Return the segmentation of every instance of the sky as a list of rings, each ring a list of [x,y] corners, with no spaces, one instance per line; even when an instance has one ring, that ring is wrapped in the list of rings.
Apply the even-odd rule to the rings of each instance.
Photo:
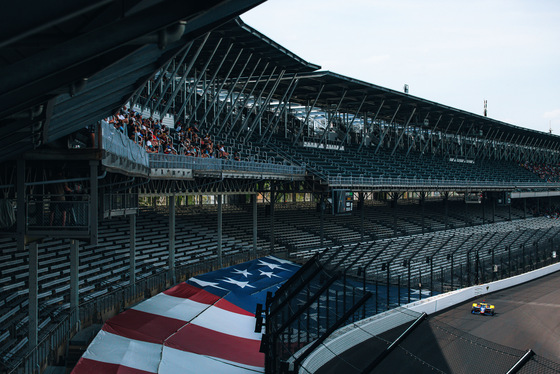
[[[409,85],[409,94],[474,113],[483,114],[484,100],[488,101],[488,117],[526,128],[560,135],[560,0],[341,0],[269,0],[241,16],[243,21],[306,61],[319,65],[325,70],[402,92],[405,84]]]

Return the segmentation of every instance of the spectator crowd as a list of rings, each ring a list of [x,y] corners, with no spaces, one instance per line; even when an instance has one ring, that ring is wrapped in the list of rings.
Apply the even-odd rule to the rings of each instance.
[[[129,108],[124,107],[114,115],[106,119],[107,122],[126,135],[132,140],[141,146],[149,153],[157,153],[172,154],[196,157],[241,160],[239,155],[236,151],[231,155],[223,144],[219,143],[214,143],[213,139],[207,134],[202,134],[198,127],[198,123],[195,120],[194,124],[184,128],[179,121],[174,129],[164,125],[161,119],[145,118],[139,113]]]
[[[521,166],[537,175],[543,180],[550,183],[555,183],[560,182],[560,166],[556,165],[537,164],[528,162],[526,163],[522,163]]]

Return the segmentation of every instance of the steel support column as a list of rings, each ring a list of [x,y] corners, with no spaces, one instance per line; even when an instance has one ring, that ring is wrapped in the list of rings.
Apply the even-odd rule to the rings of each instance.
[[[134,285],[136,281],[135,271],[136,269],[136,215],[132,213],[129,217],[130,230],[129,245],[130,249],[129,256],[129,277],[130,285]]]
[[[90,206],[89,210],[90,220],[90,245],[98,245],[98,228],[99,219],[98,217],[99,213],[98,188],[98,160],[93,160],[89,162],[90,168]]]
[[[29,294],[28,315],[29,319],[28,326],[28,341],[30,350],[36,347],[38,342],[38,268],[38,246],[36,241],[29,244]]]
[[[222,242],[222,217],[223,219],[222,212],[222,195],[217,195],[217,237],[217,252],[218,268],[222,269],[223,265]]]
[[[169,196],[169,237],[168,248],[169,246],[168,261],[169,281],[174,285],[176,284],[175,261],[175,200],[175,194]]]
[[[70,257],[70,305],[71,311],[74,311],[79,320],[79,260],[79,240],[71,240]]]
[[[252,235],[252,240],[253,256],[257,257],[257,236],[258,232],[257,219],[257,196],[258,195],[255,194],[251,195],[252,207],[253,222]]]

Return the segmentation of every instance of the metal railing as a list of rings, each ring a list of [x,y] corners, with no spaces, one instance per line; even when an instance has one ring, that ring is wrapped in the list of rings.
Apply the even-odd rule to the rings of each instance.
[[[26,222],[28,231],[37,230],[54,230],[62,228],[77,230],[88,230],[89,226],[90,211],[90,198],[89,194],[67,194],[63,195],[27,195],[27,209]]]
[[[264,163],[248,161],[238,161],[225,159],[193,157],[178,155],[153,153],[155,154],[149,154],[150,168],[181,169],[187,169],[199,171],[230,172],[238,172],[261,173],[295,175],[305,175],[305,166],[299,166],[268,163]]]
[[[338,175],[328,177],[328,184],[333,187],[364,187],[373,186],[383,188],[467,188],[471,189],[476,188],[496,188],[513,189],[536,188],[560,188],[560,183],[530,183],[515,181],[494,181],[472,180],[441,179],[399,178],[374,177],[354,176],[344,176]]]

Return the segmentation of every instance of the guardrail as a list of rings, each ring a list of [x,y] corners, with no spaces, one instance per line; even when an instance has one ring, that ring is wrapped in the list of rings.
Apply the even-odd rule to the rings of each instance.
[[[267,163],[263,163],[248,161],[239,161],[224,159],[193,157],[179,155],[154,153],[149,155],[149,163],[151,168],[180,169],[188,169],[198,171],[233,172],[246,172],[253,173],[276,174],[305,175],[305,166],[299,166]]]
[[[535,188],[560,188],[560,183],[527,183],[512,181],[511,182],[503,181],[460,180],[454,179],[437,179],[397,178],[373,177],[355,177],[353,176],[345,177],[339,176],[329,176],[327,180],[329,185],[333,187],[369,187],[374,186],[378,188],[450,188],[462,188],[469,189],[486,188],[512,189]]]

